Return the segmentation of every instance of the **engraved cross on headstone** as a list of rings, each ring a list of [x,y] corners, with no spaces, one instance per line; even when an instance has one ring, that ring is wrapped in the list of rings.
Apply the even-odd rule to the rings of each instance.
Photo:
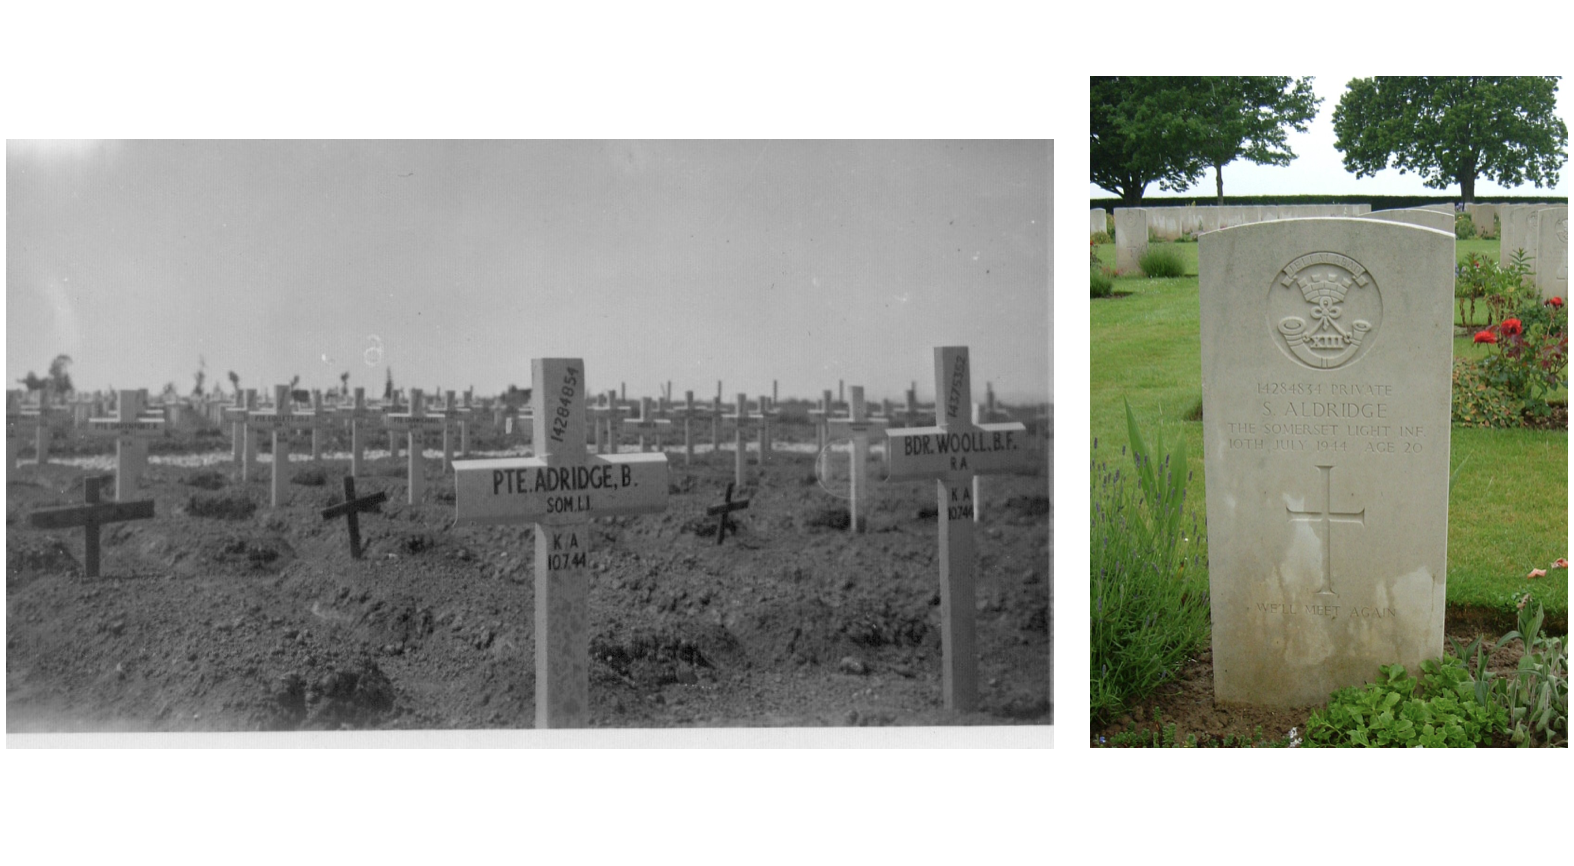
[[[1322,472],[1325,491],[1325,507],[1319,511],[1297,511],[1286,506],[1290,521],[1303,520],[1309,522],[1319,522],[1323,525],[1322,534],[1324,548],[1323,563],[1323,583],[1317,594],[1322,595],[1336,595],[1331,588],[1331,549],[1332,523],[1350,523],[1364,526],[1364,506],[1359,512],[1336,512],[1332,510],[1331,472],[1334,467],[1330,464],[1318,464],[1317,468]]]

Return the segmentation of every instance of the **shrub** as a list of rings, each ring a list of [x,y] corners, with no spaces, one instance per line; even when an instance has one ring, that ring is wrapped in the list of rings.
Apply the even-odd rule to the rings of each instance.
[[[1473,220],[1468,214],[1457,214],[1455,222],[1455,230],[1456,238],[1460,240],[1473,239],[1476,235],[1476,231]]]
[[[1112,238],[1110,234],[1106,232],[1101,231],[1090,234],[1092,244],[1108,244],[1112,243]]]
[[[1114,283],[1112,275],[1105,268],[1092,268],[1090,272],[1091,298],[1102,298],[1111,296]]]
[[[1106,212],[1106,233],[1113,238],[1115,234],[1115,221],[1112,212]]]
[[[1184,275],[1184,263],[1180,254],[1173,249],[1160,246],[1153,246],[1139,258],[1139,265],[1144,274],[1151,278],[1179,277]]]
[[[1452,405],[1451,417],[1454,424],[1466,427],[1495,428],[1508,428],[1520,426],[1521,417],[1508,396],[1488,382],[1480,368],[1481,361],[1465,358],[1455,359],[1453,370]]]
[[[1506,309],[1537,294],[1530,280],[1530,267],[1523,249],[1511,253],[1509,264],[1505,266],[1475,252],[1467,254],[1466,261],[1456,264],[1455,296],[1459,299],[1460,320],[1467,324],[1474,321],[1477,300],[1484,300],[1488,308],[1487,325],[1502,317]],[[1469,301],[1469,316],[1465,314],[1465,301]]]
[[[1566,373],[1568,358],[1567,311],[1562,299],[1554,298],[1544,301],[1533,296],[1523,299],[1512,316],[1477,334],[1476,340],[1491,346],[1488,356],[1480,361],[1479,370],[1486,384],[1501,391],[1517,412],[1535,419],[1544,419],[1552,413],[1546,398],[1567,383]]]
[[[1133,465],[1113,467],[1099,461],[1096,439],[1091,491],[1090,606],[1090,712],[1093,720],[1113,718],[1130,700],[1143,696],[1174,675],[1190,654],[1205,642],[1209,633],[1209,606],[1206,579],[1200,572],[1206,546],[1194,512],[1188,527],[1184,509],[1186,450],[1183,439],[1172,454],[1165,454],[1162,431],[1152,451],[1147,449],[1128,404],[1127,415]]]

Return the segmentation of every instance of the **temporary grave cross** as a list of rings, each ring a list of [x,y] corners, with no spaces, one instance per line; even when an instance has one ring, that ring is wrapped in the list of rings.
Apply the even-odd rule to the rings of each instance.
[[[413,505],[419,504],[424,490],[424,462],[422,438],[424,431],[446,427],[446,418],[427,415],[422,389],[410,389],[410,413],[387,414],[384,419],[384,425],[391,431],[401,431],[407,433],[409,454],[408,463],[408,502]]]
[[[252,412],[248,420],[248,427],[272,433],[271,508],[280,508],[284,501],[289,459],[288,437],[291,430],[314,428],[317,422],[310,413],[297,413],[292,411],[292,400],[289,385],[276,385],[272,410]]]
[[[736,412],[725,416],[726,420],[732,422],[735,430],[735,484],[740,487],[744,486],[746,479],[746,443],[745,430],[759,423],[761,417],[748,414],[748,402],[746,394],[739,392],[737,396]]]
[[[685,465],[692,465],[693,451],[692,422],[695,417],[703,414],[704,410],[696,407],[692,390],[685,392],[685,403],[682,409],[673,410],[673,414],[677,415],[682,419],[684,436]]]
[[[759,461],[762,467],[768,462],[769,455],[773,447],[771,432],[771,423],[781,413],[776,406],[774,397],[768,398],[761,394],[759,401],[761,421],[761,427],[759,435]]]
[[[721,544],[724,538],[727,527],[732,523],[735,535],[737,530],[730,517],[732,511],[748,509],[750,500],[740,500],[734,503],[732,496],[734,489],[734,483],[729,483],[726,489],[724,504],[707,507],[707,516],[720,516],[717,528],[717,545]]]
[[[89,419],[88,436],[101,437],[113,437],[116,441],[116,501],[127,501],[134,491],[141,463],[133,452],[135,441],[163,437],[166,433],[166,424],[162,418],[140,418],[140,396],[137,391],[123,390],[119,392],[115,417]]]
[[[827,389],[822,392],[819,408],[808,410],[808,414],[814,421],[816,427],[817,443],[817,452],[823,452],[827,441],[826,421],[830,417],[831,397],[831,390]]]
[[[70,422],[70,415],[54,406],[51,397],[53,389],[45,388],[39,391],[39,401],[37,409],[33,411],[22,410],[23,416],[28,419],[25,423],[25,427],[34,431],[36,461],[39,466],[47,465],[53,432],[58,427]]]
[[[345,502],[322,510],[323,519],[328,520],[342,516],[346,517],[352,558],[360,559],[362,555],[361,541],[358,516],[360,512],[380,512],[380,505],[387,500],[386,493],[380,492],[373,495],[357,499],[353,476],[344,476],[343,483]]]
[[[36,415],[27,415],[20,410],[21,392],[16,389],[7,391],[6,466],[8,474],[16,470],[16,457],[22,443],[22,436],[26,433],[32,432],[36,434],[35,429],[39,422]]]
[[[309,416],[310,420],[311,440],[311,458],[314,463],[321,461],[321,446],[323,430],[331,423],[332,409],[325,407],[320,390],[314,389],[311,393],[311,402],[312,410]]]
[[[944,703],[949,710],[970,711],[977,706],[977,673],[974,586],[976,563],[970,480],[974,475],[1018,471],[1031,465],[1032,452],[1028,449],[1024,424],[973,424],[970,419],[972,405],[967,347],[938,347],[934,349],[937,427],[892,429],[887,434],[887,461],[892,481],[935,479],[938,495]]]
[[[661,440],[660,433],[671,428],[671,421],[653,417],[651,397],[641,398],[641,411],[638,421],[629,422],[629,426],[639,431],[640,452],[646,452],[650,450],[646,435],[648,431],[656,436],[657,449],[660,450]]]
[[[335,415],[348,421],[351,439],[351,476],[362,475],[364,456],[364,442],[362,434],[363,428],[375,423],[378,413],[366,406],[364,387],[356,387],[353,392],[353,401],[349,409],[340,409]]]
[[[473,410],[467,403],[462,407],[456,402],[454,390],[446,390],[444,394],[443,405],[436,415],[443,419],[442,431],[443,451],[443,471],[448,473],[452,469],[454,449],[453,442],[454,435],[464,424]],[[467,450],[467,446],[463,446],[461,450]]]
[[[241,405],[224,410],[225,417],[233,423],[233,447],[234,459],[240,470],[241,481],[250,481],[257,471],[257,431],[253,430],[249,422],[250,416],[257,408],[257,393],[255,389],[245,389]]]
[[[98,578],[100,570],[100,529],[103,524],[153,518],[155,514],[153,500],[112,503],[102,503],[100,496],[101,486],[109,481],[106,476],[84,478],[85,505],[45,510],[32,513],[30,521],[33,527],[43,529],[63,529],[81,527],[85,529],[84,575],[89,578]]]
[[[584,368],[581,359],[536,359],[532,361],[535,457],[455,461],[456,525],[534,523],[535,557],[536,727],[585,727],[589,719],[588,557],[592,517],[657,513],[668,507],[668,465],[664,454],[590,455],[586,450]]]
[[[843,438],[850,438],[852,442],[849,481],[850,516],[849,531],[856,533],[861,531],[860,515],[869,449],[869,438],[872,431],[884,431],[887,424],[886,419],[872,419],[867,416],[863,386],[851,386],[850,416],[846,418],[832,418],[827,421],[828,434]]]

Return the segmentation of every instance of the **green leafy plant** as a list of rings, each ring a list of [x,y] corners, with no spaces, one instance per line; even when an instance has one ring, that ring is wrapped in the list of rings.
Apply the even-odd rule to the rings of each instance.
[[[1102,231],[1092,232],[1090,236],[1092,243],[1097,244],[1108,244],[1112,243],[1112,238],[1109,232]]]
[[[1567,745],[1568,684],[1567,680],[1568,658],[1566,637],[1550,637],[1540,632],[1545,618],[1543,607],[1537,602],[1532,613],[1528,594],[1521,602],[1518,613],[1519,629],[1504,637],[1505,642],[1511,636],[1523,638],[1525,649],[1515,672],[1507,678],[1500,691],[1509,721],[1510,739],[1516,746]]]
[[[1456,239],[1461,240],[1468,240],[1476,237],[1477,232],[1472,218],[1467,214],[1457,214],[1455,221],[1455,229]]]
[[[1502,429],[1520,426],[1522,417],[1517,406],[1507,394],[1489,382],[1482,369],[1482,361],[1459,357],[1453,364],[1452,411],[1452,422],[1458,426]]]
[[[1467,324],[1474,323],[1477,300],[1484,301],[1487,307],[1487,326],[1503,318],[1504,310],[1536,295],[1536,291],[1531,282],[1531,270],[1529,260],[1522,249],[1511,254],[1509,265],[1503,265],[1477,252],[1468,253],[1465,261],[1456,264],[1455,296],[1458,300],[1461,322]],[[1468,302],[1470,315],[1465,315]]]
[[[1099,461],[1097,440],[1091,484],[1090,698],[1092,718],[1106,718],[1118,712],[1131,698],[1140,697],[1174,676],[1189,655],[1206,640],[1210,621],[1206,578],[1200,572],[1205,560],[1205,544],[1195,512],[1188,522],[1184,510],[1186,451],[1183,440],[1172,453],[1166,453],[1161,430],[1150,450],[1128,405],[1127,414],[1132,463],[1125,465],[1126,448],[1114,467]]]
[[[1139,257],[1139,265],[1144,274],[1151,278],[1168,278],[1184,276],[1184,262],[1179,252],[1165,246],[1152,246]]]
[[[1447,655],[1440,659],[1422,661],[1423,678],[1420,683],[1400,664],[1379,666],[1382,678],[1361,688],[1347,687],[1332,693],[1327,708],[1314,711],[1307,721],[1306,746],[1421,747],[1469,747],[1490,742],[1492,733],[1507,730],[1508,714],[1498,702],[1477,700],[1475,686],[1462,659]]]

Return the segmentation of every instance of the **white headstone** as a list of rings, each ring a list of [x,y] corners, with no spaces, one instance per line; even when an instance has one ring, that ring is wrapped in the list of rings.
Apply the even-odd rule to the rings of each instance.
[[[1535,259],[1533,263],[1536,284],[1543,298],[1558,297],[1568,299],[1568,209],[1565,205],[1537,210],[1533,215],[1533,225],[1535,229]]]
[[[1454,245],[1453,233],[1368,219],[1329,218],[1271,222],[1212,233],[1200,241],[1200,300],[1206,496],[1216,698],[1223,702],[1293,707],[1323,701],[1334,689],[1375,679],[1379,665],[1400,662],[1413,668],[1442,651],[1446,574]]]
[[[1148,220],[1144,209],[1116,208],[1114,212],[1116,235],[1115,239],[1116,251],[1116,269],[1122,276],[1132,276],[1140,273],[1140,257],[1147,252],[1148,242]]]

